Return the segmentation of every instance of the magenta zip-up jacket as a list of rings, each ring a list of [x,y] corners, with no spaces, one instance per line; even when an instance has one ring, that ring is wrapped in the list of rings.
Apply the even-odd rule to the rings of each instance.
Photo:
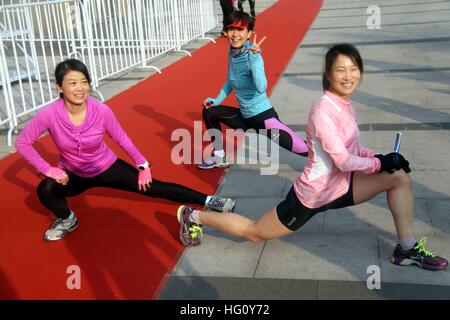
[[[88,97],[86,117],[81,125],[76,126],[69,120],[68,113],[62,98],[58,100],[41,110],[26,126],[18,136],[15,145],[16,149],[22,154],[24,158],[40,172],[44,174],[48,171],[51,165],[43,159],[32,145],[44,133],[48,131],[60,153],[58,167],[69,171],[80,177],[93,177],[105,171],[117,160],[117,156],[104,141],[104,133],[108,134],[134,161],[137,166],[146,162],[145,159],[132,142],[120,125],[112,110],[107,106],[94,98]]]

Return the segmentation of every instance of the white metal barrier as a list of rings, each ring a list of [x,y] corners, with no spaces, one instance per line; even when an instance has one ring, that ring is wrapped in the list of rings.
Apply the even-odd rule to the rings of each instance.
[[[148,61],[173,50],[183,51],[181,47],[194,39],[204,37],[205,32],[215,28],[215,9],[212,0],[89,0],[84,1],[86,21],[85,25],[88,42],[85,49],[90,50],[89,54],[95,67],[93,79],[98,82],[136,66],[152,68],[160,73],[159,69],[153,66],[147,66]]]
[[[37,110],[55,100],[59,97],[55,89],[55,84],[53,72],[59,62],[74,55],[75,41],[75,28],[73,23],[77,18],[73,15],[72,8],[79,5],[80,1],[62,0],[56,1],[36,2],[22,1],[18,4],[10,4],[0,7],[0,47],[2,76],[1,85],[4,93],[6,110],[10,117],[8,136],[8,145],[11,145],[11,137],[13,129],[21,122],[27,119]],[[81,55],[79,59],[85,61],[86,56]]]
[[[98,86],[100,81],[135,67],[149,67],[161,72],[158,68],[146,65],[150,60],[170,51],[179,50],[191,40],[204,38],[205,33],[216,26],[217,20],[214,0],[35,0],[16,0],[21,3],[14,3],[10,0],[8,4],[1,0],[0,5],[0,82],[2,93],[0,97],[0,128],[8,127],[8,145],[11,146],[11,134],[18,124],[24,121],[40,108],[56,100],[59,96],[55,89],[54,69],[59,62],[70,57],[78,58],[87,65],[91,73],[94,91]]]
[[[0,61],[0,78],[2,89],[2,94],[0,97],[0,126],[5,126],[6,123],[9,130],[8,133],[8,145],[11,145],[10,136],[12,131],[14,127],[11,111],[11,107],[9,102],[11,98],[9,95],[10,91],[5,88],[7,73],[4,67],[4,63]],[[0,57],[3,57],[2,50],[3,52],[3,44],[1,34],[0,37]]]
[[[215,12],[215,7],[213,2],[206,0],[177,0],[177,8],[179,19],[180,37],[178,44],[178,49],[193,39],[201,37],[206,39],[205,36],[206,31],[213,29],[216,25],[216,21],[212,12]],[[213,41],[213,39],[207,38]]]
[[[151,0],[89,0],[84,2],[85,14],[85,25],[87,40],[86,47],[92,60],[94,81],[100,81],[139,65],[146,66],[146,62],[150,59],[174,49],[176,45],[173,38],[174,30],[170,21],[172,9],[171,1]],[[161,70],[154,68],[159,72]]]

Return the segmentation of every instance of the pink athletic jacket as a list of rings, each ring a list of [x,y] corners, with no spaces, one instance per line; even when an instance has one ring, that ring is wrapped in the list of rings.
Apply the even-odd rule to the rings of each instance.
[[[15,146],[25,159],[39,171],[44,174],[48,171],[51,165],[43,159],[32,145],[42,134],[48,131],[60,153],[59,167],[67,170],[81,177],[93,177],[107,170],[117,159],[116,155],[103,140],[105,132],[134,160],[136,165],[145,163],[145,159],[133,144],[121,126],[110,108],[96,99],[88,97],[87,102],[87,113],[84,122],[79,126],[73,125],[69,118],[62,98],[43,109],[30,121],[17,138]]]
[[[327,90],[324,95],[313,105],[310,111],[306,128],[307,140],[309,151],[307,164],[295,180],[294,187],[296,194],[304,206],[311,208],[317,208],[332,202],[346,193],[349,187],[351,172],[360,171],[369,174],[379,171],[381,164],[380,160],[374,157],[374,152],[370,149],[364,147],[359,144],[360,136],[359,130],[356,120],[356,113],[350,102],[344,100]]]

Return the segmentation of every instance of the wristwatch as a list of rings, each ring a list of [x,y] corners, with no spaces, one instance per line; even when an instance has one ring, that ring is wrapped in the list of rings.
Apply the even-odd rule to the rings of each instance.
[[[150,164],[147,160],[146,162],[138,166],[138,170],[141,171],[143,171],[151,166],[151,162]]]

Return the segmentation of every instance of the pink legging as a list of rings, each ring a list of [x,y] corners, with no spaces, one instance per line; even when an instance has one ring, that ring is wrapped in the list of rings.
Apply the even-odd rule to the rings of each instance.
[[[215,106],[213,107],[203,109],[203,119],[207,129],[215,129],[221,131],[221,123],[222,123],[233,129],[243,129],[244,131],[248,129],[253,129],[257,130],[262,129],[267,129],[267,136],[282,147],[288,150],[303,156],[307,156],[308,148],[304,140],[296,133],[282,122],[279,120],[278,115],[274,109],[272,108],[250,118],[244,118],[238,108],[226,106]],[[222,139],[216,139],[212,138],[215,150],[223,150],[223,143]],[[276,128],[278,131],[278,135],[271,130]]]

